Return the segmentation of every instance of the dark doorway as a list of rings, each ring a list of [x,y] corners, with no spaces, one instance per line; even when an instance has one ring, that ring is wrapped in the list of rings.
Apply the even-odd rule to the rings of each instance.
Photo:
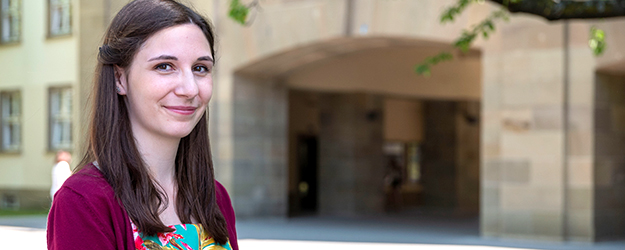
[[[317,161],[318,157],[318,140],[316,136],[298,136],[297,143],[297,166],[299,174],[299,181],[297,182],[300,213],[303,215],[316,213],[318,205],[317,203],[318,199],[318,192],[317,188],[318,178],[318,165]]]

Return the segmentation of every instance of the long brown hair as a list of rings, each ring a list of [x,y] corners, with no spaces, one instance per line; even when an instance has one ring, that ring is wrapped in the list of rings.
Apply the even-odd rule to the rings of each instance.
[[[215,57],[213,32],[208,21],[193,10],[173,0],[135,0],[121,9],[110,24],[99,52],[92,97],[92,110],[87,144],[88,148],[78,168],[83,168],[91,162],[96,160],[105,178],[114,189],[116,197],[125,208],[129,216],[141,231],[148,235],[173,231],[160,220],[159,215],[167,205],[167,200],[163,191],[153,181],[135,143],[124,98],[116,93],[114,65],[126,69],[130,65],[139,48],[147,39],[160,30],[177,25],[192,23],[200,28],[208,40],[213,57]],[[198,221],[218,243],[225,244],[228,234],[225,220],[216,203],[213,165],[209,142],[207,121],[208,110],[188,136],[181,139],[175,161],[175,176],[177,184],[176,211],[182,223],[192,223],[192,218]]]

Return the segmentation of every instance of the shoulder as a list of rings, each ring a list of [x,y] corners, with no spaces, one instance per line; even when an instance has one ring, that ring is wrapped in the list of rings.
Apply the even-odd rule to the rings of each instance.
[[[54,227],[65,228],[70,228],[77,223],[94,226],[100,229],[109,228],[111,222],[123,224],[127,216],[125,210],[121,204],[115,197],[114,190],[108,183],[99,170],[92,165],[88,165],[68,178],[63,185],[55,195],[49,215],[48,220],[48,224]]]
[[[90,164],[79,171],[71,175],[63,184],[63,185],[55,195],[53,203],[53,207],[63,208],[67,211],[78,209],[89,211],[94,215],[109,214],[113,210],[118,210],[123,209],[115,197],[114,190],[97,168]]]
[[[219,181],[215,180],[215,190],[217,194],[217,197],[220,198],[222,196],[224,196],[228,198],[229,200],[229,196],[226,189],[225,188]]]
[[[76,173],[71,175],[65,182],[59,192],[66,193],[73,193],[86,199],[92,200],[105,199],[105,200],[114,199],[114,193],[113,189],[98,169],[91,164],[86,166],[81,170]]]
[[[132,233],[129,220],[124,208],[115,197],[113,189],[108,183],[98,169],[91,165],[70,176],[56,194],[48,216],[47,231],[48,249],[118,249],[126,243],[131,244]]]
[[[226,212],[227,213],[233,212],[233,208],[232,206],[230,197],[226,189],[221,183],[216,180],[215,181],[215,188],[216,200],[218,205],[222,211],[222,213]]]
[[[225,187],[219,182],[215,180],[215,188],[216,198],[217,204],[223,216],[226,221],[229,238],[230,243],[234,250],[238,250],[237,236],[236,227],[236,221],[235,212],[232,205],[229,195]]]

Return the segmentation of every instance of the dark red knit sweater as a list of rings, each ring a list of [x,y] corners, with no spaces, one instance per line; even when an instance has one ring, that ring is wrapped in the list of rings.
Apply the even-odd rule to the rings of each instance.
[[[48,249],[64,250],[69,249],[96,249],[100,250],[129,249],[135,249],[130,221],[125,209],[119,204],[115,198],[113,189],[104,178],[101,172],[91,164],[69,178],[55,195],[54,202],[48,216],[47,231],[47,241]],[[238,250],[235,222],[235,216],[227,190],[219,182],[215,182],[217,203],[226,220],[229,234],[229,240],[233,250]]]

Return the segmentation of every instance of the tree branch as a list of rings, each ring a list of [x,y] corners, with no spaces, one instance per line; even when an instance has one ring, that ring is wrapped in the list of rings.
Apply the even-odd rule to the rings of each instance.
[[[625,16],[625,0],[588,0],[584,1],[576,0],[523,0],[519,1],[501,0],[488,0],[499,4],[511,12],[516,13],[526,13],[540,16],[550,21],[568,19],[588,19],[605,18]]]

